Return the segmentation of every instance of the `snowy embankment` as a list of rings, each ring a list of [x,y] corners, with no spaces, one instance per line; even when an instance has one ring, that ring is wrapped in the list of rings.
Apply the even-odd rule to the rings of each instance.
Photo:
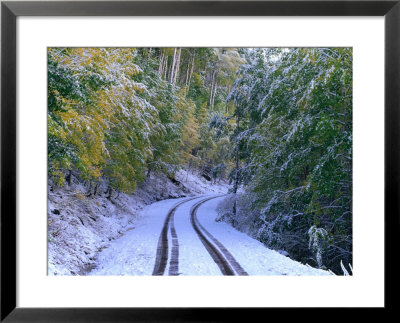
[[[154,265],[156,257],[159,238],[166,216],[169,210],[180,201],[185,199],[167,200],[152,204],[143,209],[135,222],[135,229],[128,232],[122,237],[110,243],[109,247],[100,253],[96,262],[96,268],[89,273],[89,275],[152,275]],[[292,260],[276,252],[265,247],[262,243],[235,229],[228,224],[221,222],[216,222],[217,213],[216,208],[223,198],[223,196],[207,201],[198,208],[197,217],[201,225],[226,248],[249,275],[330,275],[328,271],[312,268]],[[178,207],[174,215],[174,222],[179,248],[179,254],[178,275],[222,275],[221,271],[196,234],[191,222],[190,215],[193,206],[198,202],[211,195],[204,195],[192,200],[189,200]],[[164,274],[168,274],[167,267]],[[169,251],[169,259],[172,251]]]
[[[138,189],[133,195],[121,194],[108,200],[104,191],[99,189],[100,194],[86,196],[88,189],[75,180],[71,185],[60,188],[49,189],[48,202],[48,275],[86,275],[95,265],[97,256],[102,250],[111,246],[111,242],[122,239],[136,227],[139,212],[147,205],[161,200],[170,199],[175,203],[179,197],[191,196],[206,193],[226,193],[227,189],[226,184],[218,184],[214,185],[197,175],[180,171],[176,174],[174,183],[166,177],[151,175]],[[139,257],[138,263],[145,260]]]
[[[203,226],[225,246],[242,266],[246,270],[249,275],[332,275],[327,271],[318,269],[302,264],[266,247],[259,241],[242,232],[238,231],[229,224],[222,222],[216,222],[215,220],[218,216],[216,209],[223,198],[217,198],[208,202],[199,208],[198,215],[199,220]]]

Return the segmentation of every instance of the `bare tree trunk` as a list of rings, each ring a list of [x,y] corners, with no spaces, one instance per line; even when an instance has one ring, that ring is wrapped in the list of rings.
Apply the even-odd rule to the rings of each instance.
[[[149,48],[145,57],[145,61],[144,65],[147,65],[150,59],[151,54],[152,52],[152,48]],[[145,52],[146,51],[143,51],[143,55]]]
[[[214,106],[215,98],[217,87],[217,82],[215,79],[214,90],[213,88],[212,102],[211,107],[213,108]]]
[[[178,77],[180,74],[180,69],[182,54],[182,48],[179,48],[179,52],[178,57],[176,69],[175,79],[175,83],[179,83],[179,79]]]
[[[172,84],[175,85],[176,83],[177,77],[179,73],[180,63],[181,53],[181,49],[180,47],[177,51],[176,58],[175,70],[173,76]]]
[[[210,105],[212,109],[214,106],[215,96],[217,85],[217,77],[219,68],[218,70],[218,68],[213,71],[211,81],[210,99]]]
[[[162,77],[164,68],[164,59],[165,55],[163,51],[162,50],[162,49],[159,50],[161,51],[160,60],[158,72],[159,76]]]
[[[165,55],[164,60],[164,80],[167,80],[168,64],[168,55]]]
[[[173,60],[172,63],[171,67],[170,80],[169,78],[170,83],[173,83],[174,75],[175,66],[176,62],[176,56],[177,48],[174,48]]]
[[[183,67],[181,68],[180,68],[178,77],[177,78],[177,83],[181,85],[184,84],[186,84],[187,75],[187,71],[188,67],[185,69],[186,64],[188,66],[189,62],[189,57],[185,60],[183,60],[184,56],[184,55],[181,54],[181,61],[182,61],[180,65]]]
[[[214,78],[215,72],[214,70],[211,76],[211,83],[210,96],[209,103],[211,107],[212,105],[212,98],[213,92],[214,82]]]
[[[188,65],[186,70],[185,83],[184,81],[185,87],[186,88],[187,88],[189,76],[190,70],[190,62],[189,60]]]
[[[189,76],[190,71],[191,67],[191,57],[188,58],[186,73],[185,80],[185,82],[184,83],[186,88],[187,88]]]
[[[187,88],[186,93],[188,93],[190,88],[190,84],[194,69],[195,56],[195,52],[192,53],[191,62],[191,66],[189,76],[187,80],[186,87]]]

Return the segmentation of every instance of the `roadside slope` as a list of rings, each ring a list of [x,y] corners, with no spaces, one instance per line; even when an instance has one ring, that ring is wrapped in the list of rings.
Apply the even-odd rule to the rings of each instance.
[[[48,199],[48,275],[84,275],[93,268],[99,252],[109,246],[111,242],[122,236],[126,232],[134,228],[139,211],[148,205],[157,201],[168,199],[176,199],[182,197],[195,195],[205,192],[227,192],[224,184],[214,185],[197,175],[179,170],[173,182],[165,176],[157,176],[151,175],[145,182],[140,185],[135,193],[130,195],[124,193],[108,198],[104,188],[100,187],[95,195],[87,196],[88,188],[74,178],[71,185],[59,188],[49,186]]]

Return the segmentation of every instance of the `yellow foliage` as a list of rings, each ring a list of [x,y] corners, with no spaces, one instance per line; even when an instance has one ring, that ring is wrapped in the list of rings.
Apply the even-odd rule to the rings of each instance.
[[[51,174],[54,182],[57,186],[63,186],[65,183],[65,178],[64,173],[61,168],[60,165],[60,163],[55,161],[52,161],[52,168],[53,170]]]
[[[96,78],[100,77],[108,82],[108,86],[99,89],[90,94],[91,104],[85,104],[79,100],[60,97],[59,101],[62,105],[62,110],[53,113],[62,121],[62,126],[49,117],[49,134],[58,137],[68,145],[73,147],[78,158],[82,177],[89,179],[95,179],[102,176],[104,167],[110,155],[106,140],[106,134],[116,127],[126,126],[126,131],[131,131],[130,123],[139,122],[145,112],[145,108],[136,94],[146,91],[145,85],[133,81],[132,77],[141,72],[141,68],[134,64],[134,49],[128,48],[49,48],[48,52],[52,61],[57,62],[60,66],[69,70],[78,79],[96,73]],[[127,152],[133,148],[131,143],[128,139],[129,134],[122,132],[118,144],[123,151]],[[66,165],[57,165],[59,170]],[[58,172],[58,182],[62,177]],[[151,153],[148,148],[145,153]],[[56,95],[60,94],[56,91]],[[152,126],[151,122],[148,126]]]

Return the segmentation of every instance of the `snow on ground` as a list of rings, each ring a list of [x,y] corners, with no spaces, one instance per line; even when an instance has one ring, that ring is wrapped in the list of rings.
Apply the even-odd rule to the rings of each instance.
[[[179,243],[179,274],[184,276],[189,275],[221,275],[221,271],[209,254],[194,230],[190,221],[190,211],[191,207],[202,199],[200,198],[184,204],[178,208],[175,214],[175,227]],[[201,196],[204,198],[207,196]]]
[[[156,255],[158,240],[163,224],[166,213],[173,205],[183,199],[170,199],[164,201],[158,202],[144,208],[140,215],[136,219],[134,229],[127,232],[123,236],[112,243],[99,254],[96,262],[97,267],[87,275],[151,275],[153,268]]]
[[[175,176],[175,178],[181,182],[189,191],[195,194],[207,194],[218,193],[227,194],[228,186],[226,182],[219,182],[213,183],[200,176],[195,172],[188,172],[184,170],[179,170]]]
[[[144,183],[140,184],[137,191],[130,195],[121,193],[110,200],[106,196],[104,187],[99,187],[98,194],[87,197],[88,189],[74,177],[71,186],[67,185],[61,188],[49,186],[48,201],[48,275],[84,275],[94,267],[99,252],[108,247],[112,248],[110,243],[121,236],[122,242],[130,232],[135,232],[138,213],[144,207],[159,200],[171,199],[168,203],[174,204],[179,197],[190,196],[210,192],[227,192],[226,184],[213,185],[195,173],[187,173],[183,170],[178,172],[175,183],[164,176],[152,174]],[[140,248],[146,248],[139,243],[135,247],[140,256]],[[138,256],[137,261],[143,263],[146,259]]]
[[[158,240],[165,218],[170,208],[180,201],[175,199],[158,202],[146,207],[135,221],[135,228],[127,233],[121,238],[111,243],[109,247],[101,252],[97,259],[97,267],[88,275],[152,275],[156,255]],[[326,271],[312,268],[292,260],[274,251],[267,248],[260,242],[242,233],[225,223],[214,221],[217,216],[216,207],[222,198],[216,198],[205,203],[198,210],[198,219],[201,224],[228,249],[249,275],[331,275]],[[190,221],[189,209],[205,195],[182,204],[175,212],[175,226],[179,243],[179,275],[221,275],[220,270],[206,250],[194,231]],[[168,266],[164,272],[168,273]]]
[[[86,197],[87,189],[76,181],[70,186],[50,190],[48,201],[48,275],[152,275],[160,233],[168,212],[175,204],[191,196],[198,197],[181,205],[175,212],[174,221],[179,243],[179,275],[221,275],[221,272],[197,236],[190,222],[190,208],[203,197],[227,193],[227,184],[213,184],[198,175],[181,171],[176,174],[174,183],[166,178],[152,175],[133,195],[122,194],[109,200],[103,193]],[[235,229],[226,223],[214,221],[217,216],[216,208],[222,197],[208,201],[198,209],[198,218],[200,223],[227,248],[249,275],[329,275],[328,272],[303,265],[265,247],[262,243]]]
[[[97,260],[97,267],[87,275],[152,275],[155,262],[158,240],[166,217],[169,210],[176,204],[185,199],[178,199],[161,201],[145,207],[136,221],[135,228],[127,233],[121,238],[111,243],[109,247],[100,253]],[[212,259],[197,236],[191,225],[189,216],[190,208],[205,195],[200,195],[197,199],[191,200],[181,205],[176,211],[174,215],[174,221],[179,243],[179,273],[182,275],[221,275],[219,268]],[[167,274],[169,269],[168,264],[165,273]],[[169,241],[171,241],[171,237],[169,232]]]
[[[266,247],[260,242],[252,238],[244,233],[240,232],[228,224],[223,222],[216,222],[215,219],[217,216],[216,208],[223,198],[221,197],[209,201],[199,207],[197,214],[199,222],[218,240],[227,248],[238,262],[249,275],[332,275],[327,271],[309,267],[282,255],[279,253]]]
[[[104,196],[86,197],[84,193],[84,189],[81,185],[77,185],[71,188],[64,188],[55,192],[49,192],[48,201],[48,275],[69,275],[84,274],[85,270],[89,270],[94,261],[95,255],[104,248],[107,243],[117,238],[123,231],[132,226],[134,219],[133,213],[137,206],[134,200],[130,199],[124,194],[120,195],[117,202],[112,203]]]
[[[123,236],[112,243],[99,254],[96,262],[97,267],[91,271],[88,275],[150,275],[152,274],[155,261],[158,241],[166,215],[170,209],[177,203],[185,199],[170,199],[154,203],[144,208],[136,220],[134,229],[127,232]]]

